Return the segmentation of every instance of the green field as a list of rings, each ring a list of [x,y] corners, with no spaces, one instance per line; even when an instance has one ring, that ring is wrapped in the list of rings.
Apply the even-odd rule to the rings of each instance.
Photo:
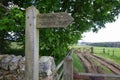
[[[20,42],[11,42],[10,47],[13,49],[20,49],[24,46],[19,44],[23,44]]]
[[[114,62],[118,64],[120,64],[120,48],[116,48],[102,47],[94,47],[94,54],[95,54],[101,57],[105,58]],[[102,50],[105,49],[105,52]]]

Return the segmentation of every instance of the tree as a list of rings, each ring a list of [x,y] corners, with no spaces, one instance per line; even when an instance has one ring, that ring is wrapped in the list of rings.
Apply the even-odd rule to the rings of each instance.
[[[93,31],[97,31],[103,27],[105,27],[105,23],[112,22],[116,20],[116,15],[117,17],[120,12],[120,1],[118,0],[80,0],[12,0],[13,2],[15,4],[22,8],[26,8],[32,4],[34,5],[39,9],[40,13],[44,13],[59,12],[66,12],[70,14],[74,17],[74,21],[73,24],[66,28],[61,28],[63,29],[58,28],[46,29],[40,29],[40,53],[43,53],[40,55],[51,55],[57,57],[55,58],[60,58],[60,57],[65,55],[65,54],[68,50],[68,46],[71,44],[76,43],[78,39],[82,38],[81,34],[86,31],[93,30]],[[20,29],[16,30],[16,28],[11,29],[11,31],[17,32],[15,33],[21,32],[21,28],[23,29],[24,15],[25,13],[19,9],[20,10],[16,9],[22,13],[20,18],[18,22],[15,21],[15,24],[13,21],[10,26],[17,27],[18,24],[23,24],[19,27]],[[1,0],[1,4],[5,5],[3,6],[8,6],[8,4],[3,0]],[[0,20],[2,22],[1,20],[6,21],[5,19],[6,15],[0,17]],[[7,28],[4,29],[8,32],[9,31],[5,24],[2,24]],[[14,16],[10,16],[12,21]],[[13,13],[8,14],[10,15],[13,14],[15,9],[14,8]],[[11,1],[11,0],[7,0],[7,2]],[[9,21],[11,19],[7,17]],[[8,11],[11,12],[11,10]],[[1,31],[1,26],[0,29]],[[21,21],[23,22],[20,22]]]
[[[24,20],[25,10],[24,12],[20,9],[18,9],[20,8],[10,3],[8,6],[5,6],[6,4],[5,5],[1,3],[0,4],[0,52],[4,52],[5,51],[9,48],[10,40],[12,40],[20,38],[24,35],[23,34],[22,32],[24,32],[24,22],[25,24]],[[12,37],[10,33],[14,34],[12,35]],[[15,7],[10,7],[13,6]]]

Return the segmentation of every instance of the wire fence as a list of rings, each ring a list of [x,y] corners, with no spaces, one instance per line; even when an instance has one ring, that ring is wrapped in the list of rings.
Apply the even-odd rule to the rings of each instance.
[[[76,49],[78,52],[87,53],[99,54],[103,54],[111,56],[120,57],[120,48],[109,48],[105,47],[107,48],[102,47],[104,48],[100,47],[81,47]]]

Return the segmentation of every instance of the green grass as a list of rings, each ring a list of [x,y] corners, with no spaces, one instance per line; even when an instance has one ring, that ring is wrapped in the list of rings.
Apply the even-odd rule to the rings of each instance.
[[[114,55],[120,57],[120,48],[116,48],[104,47],[94,47],[94,53],[103,53],[103,49],[105,49],[105,53],[108,54],[109,52],[109,55],[113,56],[111,55],[113,55],[113,51],[114,51]]]
[[[120,64],[120,48],[116,48],[104,47],[94,47],[94,53],[99,56],[105,58],[114,62]],[[105,53],[103,53],[103,48],[105,48]],[[114,56],[113,53],[113,49],[114,51]]]
[[[111,61],[120,65],[120,57],[116,56],[111,56],[107,54],[99,53],[95,54],[96,55],[102,57]]]
[[[21,42],[11,42],[10,47],[13,49],[20,49],[24,46],[18,44],[21,44]]]
[[[83,65],[79,58],[78,58],[77,54],[72,54],[73,61],[73,65],[75,69],[77,69],[78,72],[85,72],[84,66]]]
[[[9,44],[10,48],[6,49],[7,50],[3,53],[5,54],[9,54],[20,55],[24,56],[25,54],[25,52],[23,51],[25,51],[23,47],[23,45],[21,45],[21,42],[11,42],[10,46]]]

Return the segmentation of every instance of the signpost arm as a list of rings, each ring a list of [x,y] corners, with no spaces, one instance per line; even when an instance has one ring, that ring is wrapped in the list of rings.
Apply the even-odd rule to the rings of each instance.
[[[27,8],[26,13],[26,23],[25,38],[25,57],[26,59],[25,68],[26,66],[25,71],[25,80],[39,80],[39,29],[36,28],[37,25],[36,24],[37,20],[36,22],[37,18],[37,14],[39,14],[39,13],[35,7],[34,6],[30,6],[32,7]]]

